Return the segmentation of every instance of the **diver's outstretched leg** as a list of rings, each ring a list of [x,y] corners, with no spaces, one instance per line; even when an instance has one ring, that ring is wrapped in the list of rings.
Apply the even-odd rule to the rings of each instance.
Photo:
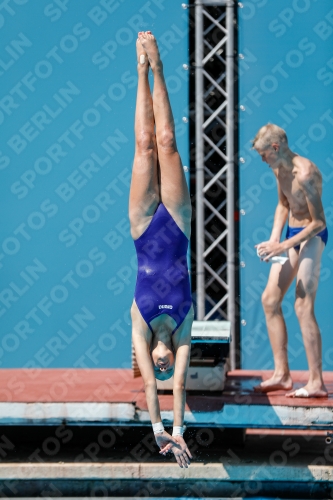
[[[144,231],[148,225],[155,211],[160,199],[159,192],[157,165],[157,153],[156,140],[154,128],[154,116],[152,98],[149,85],[148,76],[149,65],[147,55],[142,45],[138,39],[136,44],[138,61],[138,85],[135,118],[135,154],[130,192],[129,209],[129,215],[131,226],[131,232],[133,239],[137,239]]]
[[[178,152],[176,143],[174,121],[163,72],[163,65],[159,53],[155,37],[149,32],[143,32],[138,36],[141,42],[148,55],[150,65],[154,75],[153,106],[156,129],[156,137],[158,154],[158,158],[160,169],[160,186],[161,200],[185,234],[189,237],[190,233],[191,211],[191,206],[190,197],[184,174],[182,163]]]

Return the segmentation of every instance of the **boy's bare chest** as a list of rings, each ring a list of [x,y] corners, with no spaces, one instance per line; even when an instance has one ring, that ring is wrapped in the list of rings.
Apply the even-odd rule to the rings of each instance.
[[[291,176],[279,178],[279,181],[282,191],[287,198],[290,205],[297,204],[305,202],[305,195],[298,182],[296,176],[290,175]]]

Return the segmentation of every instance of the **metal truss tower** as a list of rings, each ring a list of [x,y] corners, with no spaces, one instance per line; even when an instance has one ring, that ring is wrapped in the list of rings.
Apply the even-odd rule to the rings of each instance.
[[[229,320],[231,324],[232,341],[230,352],[230,369],[236,368],[235,329],[235,229],[234,216],[235,212],[234,191],[235,127],[234,118],[235,106],[234,89],[235,85],[234,62],[235,4],[234,0],[196,0],[195,5],[195,101],[196,173],[195,177],[196,187],[196,240],[197,320],[215,319]]]

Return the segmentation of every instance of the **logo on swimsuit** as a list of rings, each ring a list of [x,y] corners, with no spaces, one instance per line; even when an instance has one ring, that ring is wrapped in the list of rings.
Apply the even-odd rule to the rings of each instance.
[[[159,305],[159,307],[158,305],[159,309],[173,309],[173,306],[171,305]]]

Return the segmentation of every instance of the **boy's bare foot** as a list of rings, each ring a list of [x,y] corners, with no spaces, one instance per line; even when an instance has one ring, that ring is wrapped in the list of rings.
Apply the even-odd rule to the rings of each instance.
[[[307,385],[294,391],[290,392],[286,394],[286,397],[303,398],[324,398],[328,396],[328,392],[323,384],[317,385],[319,384],[314,384],[308,383]]]
[[[291,379],[290,375],[278,376],[273,374],[273,376],[254,387],[254,391],[257,392],[266,393],[271,391],[284,390],[291,390],[293,385],[292,379]]]
[[[148,56],[149,63],[153,71],[158,68],[162,68],[162,63],[159,52],[156,40],[153,34],[149,31],[145,32],[139,32],[139,39],[142,45]]]
[[[149,63],[147,54],[144,48],[141,43],[140,38],[138,38],[136,42],[137,57],[138,65],[138,70],[139,72],[143,72],[148,74],[149,67]],[[143,32],[139,32],[138,36],[141,36],[139,35]]]

